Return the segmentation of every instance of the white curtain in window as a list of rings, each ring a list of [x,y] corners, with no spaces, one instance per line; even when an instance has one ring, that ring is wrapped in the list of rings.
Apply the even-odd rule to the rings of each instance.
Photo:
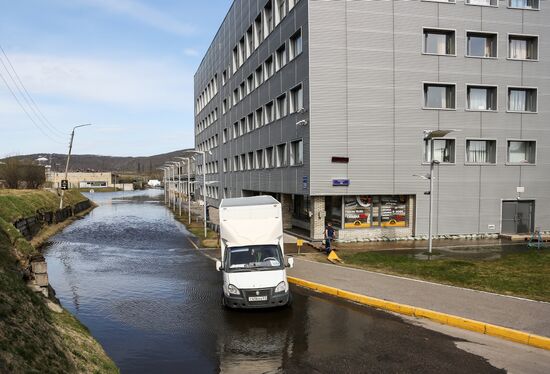
[[[509,110],[514,111],[525,111],[526,109],[526,91],[522,90],[517,90],[511,89],[509,95]]]
[[[516,8],[528,8],[528,1],[526,0],[511,0],[510,6]]]
[[[488,163],[488,149],[486,141],[475,141],[471,140],[473,141],[468,141],[468,162],[475,163]]]
[[[520,141],[510,141],[509,144],[508,154],[509,162],[514,163],[522,163],[527,162],[527,143]]]
[[[527,59],[527,40],[515,39],[510,39],[510,44],[509,48],[510,54],[509,58],[520,59]]]
[[[487,110],[487,89],[481,88],[470,88],[469,93],[469,109],[476,110]]]

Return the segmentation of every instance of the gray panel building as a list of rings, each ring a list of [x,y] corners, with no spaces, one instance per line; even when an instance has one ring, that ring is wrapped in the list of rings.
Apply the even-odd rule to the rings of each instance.
[[[434,234],[525,233],[537,228],[550,229],[550,4],[542,0],[418,0],[356,1],[328,0],[235,0],[195,75],[195,148],[206,152],[206,172],[206,196],[211,218],[215,223],[221,198],[270,194],[282,201],[286,228],[320,239],[326,222],[334,223],[342,239],[422,236],[428,232],[428,182],[413,175],[427,174],[431,157],[439,162],[434,174]],[[446,138],[424,141],[423,130],[454,129]]]

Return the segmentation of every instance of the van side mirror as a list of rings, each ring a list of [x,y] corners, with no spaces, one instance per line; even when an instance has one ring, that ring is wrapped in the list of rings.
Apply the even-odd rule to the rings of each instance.
[[[287,267],[292,268],[293,268],[294,264],[294,259],[293,257],[289,257],[288,259],[288,263]]]
[[[221,261],[217,260],[216,261],[216,270],[219,271],[223,270]]]

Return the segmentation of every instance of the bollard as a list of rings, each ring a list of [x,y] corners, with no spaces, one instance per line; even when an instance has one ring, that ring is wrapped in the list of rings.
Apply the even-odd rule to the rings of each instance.
[[[297,239],[297,240],[296,244],[298,249],[298,253],[299,255],[301,251],[301,247],[303,246],[303,240],[301,239]]]

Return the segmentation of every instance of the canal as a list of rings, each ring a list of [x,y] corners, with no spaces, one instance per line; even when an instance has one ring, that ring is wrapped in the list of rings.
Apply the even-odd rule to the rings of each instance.
[[[217,373],[234,373],[313,372],[324,373],[347,372],[498,372],[482,358],[458,349],[451,337],[407,323],[398,317],[383,312],[320,296],[298,288],[292,288],[295,302],[291,308],[263,311],[227,311],[220,308],[221,276],[215,271],[213,262],[191,246],[188,232],[162,203],[162,191],[153,190],[119,193],[97,193],[89,195],[99,206],[87,216],[53,237],[45,250],[51,283],[63,305],[87,326],[124,373]]]

